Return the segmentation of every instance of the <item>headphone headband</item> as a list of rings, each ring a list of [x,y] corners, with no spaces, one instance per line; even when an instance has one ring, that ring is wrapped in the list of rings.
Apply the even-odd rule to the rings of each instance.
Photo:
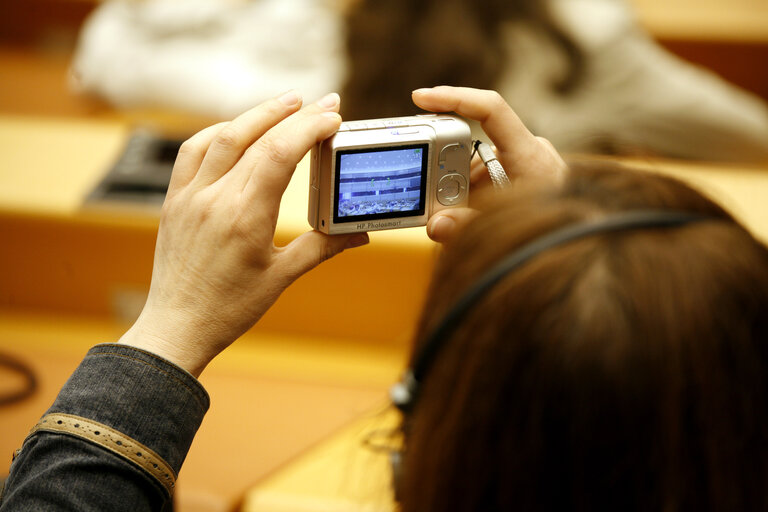
[[[526,244],[501,260],[478,280],[453,306],[440,324],[432,331],[414,360],[414,364],[404,374],[401,381],[393,386],[390,391],[390,397],[395,406],[404,411],[409,410],[415,403],[419,385],[435,360],[445,341],[463,319],[467,312],[503,278],[543,251],[582,238],[597,234],[644,228],[656,228],[675,227],[706,220],[712,220],[711,216],[687,212],[664,210],[633,210],[610,215],[599,219],[586,221],[566,226],[541,236]]]

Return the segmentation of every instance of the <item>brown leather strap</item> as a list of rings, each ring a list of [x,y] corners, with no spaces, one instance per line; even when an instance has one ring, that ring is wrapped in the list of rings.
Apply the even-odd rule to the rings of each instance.
[[[85,439],[102,447],[128,460],[147,472],[159,482],[171,497],[175,487],[176,475],[170,466],[158,455],[147,447],[118,431],[100,423],[74,415],[55,413],[44,416],[30,431],[30,436],[40,431],[45,431],[70,434]]]

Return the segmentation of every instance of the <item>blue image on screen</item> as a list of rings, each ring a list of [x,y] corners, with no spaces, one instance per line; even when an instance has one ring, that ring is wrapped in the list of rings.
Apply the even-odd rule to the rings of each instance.
[[[338,155],[338,175],[337,218],[345,218],[342,222],[352,217],[358,218],[374,216],[379,217],[422,214],[424,209],[423,198],[423,188],[425,177],[427,144],[404,148],[367,151],[356,150]]]

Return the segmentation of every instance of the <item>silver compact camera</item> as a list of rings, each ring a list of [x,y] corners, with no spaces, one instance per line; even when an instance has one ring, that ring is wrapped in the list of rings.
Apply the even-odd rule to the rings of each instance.
[[[336,134],[312,147],[311,159],[308,221],[314,229],[330,234],[351,233],[425,225],[429,217],[441,209],[468,205],[470,159],[472,147],[471,132],[467,123],[457,116],[445,114],[428,114],[406,117],[344,122]]]

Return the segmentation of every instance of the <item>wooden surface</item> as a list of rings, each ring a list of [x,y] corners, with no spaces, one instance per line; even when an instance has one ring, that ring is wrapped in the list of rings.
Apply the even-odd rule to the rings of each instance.
[[[734,164],[727,165],[663,160],[626,160],[624,163],[653,172],[669,175],[686,182],[723,206],[750,229],[754,235],[765,243],[768,243],[768,163],[764,166],[745,166]]]
[[[37,310],[129,320],[137,314],[148,288],[159,209],[103,208],[83,208],[83,198],[107,171],[125,142],[129,130],[125,124],[101,121],[0,117],[0,234],[11,251],[0,251],[0,268],[16,270],[0,272],[0,306],[13,310]],[[290,334],[364,339],[403,346],[408,342],[433,264],[436,249],[422,228],[373,233],[371,246],[348,251],[301,278],[292,288],[285,292],[259,325],[258,329]],[[283,199],[276,243],[283,244],[310,228],[306,220],[308,171],[306,158],[300,165]],[[75,289],[79,300],[71,300]],[[381,314],[370,315],[371,307]],[[345,286],[337,285],[343,275]],[[378,283],[390,283],[383,290]]]
[[[640,22],[657,38],[675,40],[696,40],[730,42],[768,42],[768,3],[764,0],[630,0],[636,11]]]
[[[390,512],[396,510],[392,490],[392,477],[388,451],[379,449],[384,446],[393,448],[398,445],[387,436],[399,426],[400,414],[390,408],[371,410],[352,424],[341,429],[322,443],[312,448],[296,460],[261,482],[247,493],[243,501],[242,512]],[[375,449],[368,443],[368,439],[375,439],[378,444]]]
[[[386,390],[402,368],[404,354],[392,348],[326,340],[246,335],[204,371],[201,381],[211,396],[212,404],[180,474],[176,497],[178,510],[183,512],[224,511],[236,506],[246,489],[361,415],[384,404]],[[13,355],[31,366],[39,380],[39,389],[31,399],[0,409],[0,454],[6,462],[0,467],[0,475],[6,472],[12,451],[20,447],[27,432],[53,401],[56,394],[89,347],[98,343],[116,341],[125,326],[112,322],[43,315],[24,315],[0,312],[0,352]],[[0,392],[18,388],[20,384],[15,375],[0,371]]]
[[[129,127],[124,123],[104,121],[98,122],[74,118],[45,118],[29,116],[0,115],[0,208],[9,212],[26,213],[31,215],[72,216],[80,210],[84,198],[100,179],[121,151],[129,132]]]

